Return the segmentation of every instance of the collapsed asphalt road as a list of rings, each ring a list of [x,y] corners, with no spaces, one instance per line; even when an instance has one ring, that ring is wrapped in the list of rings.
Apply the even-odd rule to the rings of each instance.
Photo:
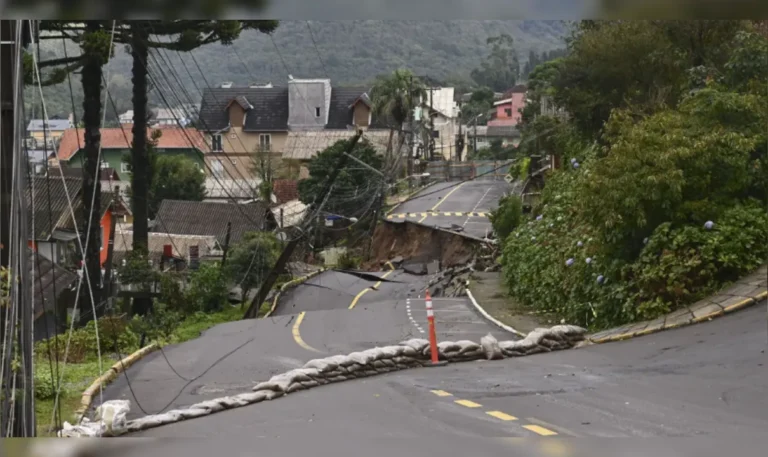
[[[416,369],[294,393],[284,398],[142,432],[141,436],[226,438],[228,455],[242,455],[257,445],[261,455],[309,454],[324,457],[366,448],[366,455],[379,456],[391,455],[392,446],[410,454],[429,455],[455,454],[457,450],[471,450],[473,455],[498,455],[514,445],[502,438],[517,437],[710,437],[727,444],[740,455],[760,455],[753,439],[735,440],[741,437],[760,438],[768,426],[768,365],[763,304],[707,323],[622,342],[509,360],[450,365],[446,367]],[[557,455],[571,455],[565,442]]]
[[[487,214],[497,207],[499,199],[506,193],[511,192],[512,186],[504,181],[490,180],[475,180],[463,182],[450,182],[438,183],[423,190],[411,199],[397,207],[386,219],[395,222],[406,220],[430,226],[435,226],[451,230],[456,230],[480,238],[488,236],[493,231]]]
[[[165,348],[162,352],[155,352],[137,363],[104,390],[104,400],[126,399],[132,402],[129,419],[191,405],[201,401],[247,391],[256,384],[276,374],[301,366],[308,361],[324,354],[344,354],[373,347],[392,344],[414,337],[424,338],[427,327],[426,311],[423,291],[431,277],[424,275],[414,275],[398,270],[374,273],[382,279],[377,281],[346,272],[329,270],[283,293],[275,313],[270,318],[234,322],[214,327],[195,340]],[[478,339],[490,332],[503,339],[516,339],[486,322],[473,310],[466,298],[450,299],[433,299],[439,339],[444,340]]]

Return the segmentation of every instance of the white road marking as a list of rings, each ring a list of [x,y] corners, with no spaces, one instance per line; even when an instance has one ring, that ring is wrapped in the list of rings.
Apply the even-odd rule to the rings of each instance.
[[[474,213],[478,207],[482,202],[485,198],[492,188],[493,187],[489,187],[486,191],[481,198],[470,212],[470,213]],[[471,216],[468,216],[464,223],[463,222],[462,227],[466,226],[467,222],[469,221]]]

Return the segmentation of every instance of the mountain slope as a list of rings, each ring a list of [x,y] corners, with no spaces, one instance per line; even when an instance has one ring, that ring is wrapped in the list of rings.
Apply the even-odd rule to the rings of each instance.
[[[226,81],[243,84],[259,81],[283,85],[289,73],[295,77],[329,77],[336,83],[362,83],[398,68],[409,68],[416,74],[454,83],[469,82],[469,72],[480,64],[487,51],[485,41],[488,37],[506,33],[514,37],[521,62],[525,60],[530,50],[539,52],[564,47],[563,38],[569,28],[564,21],[346,21],[324,22],[283,21],[272,37],[254,32],[244,33],[233,46],[210,45],[195,51],[193,56],[163,51],[163,56],[150,61],[150,66],[163,69],[156,77],[168,77],[170,87],[183,85],[189,94],[176,96],[169,90],[162,91],[170,104],[177,104],[177,100],[199,102],[199,90]],[[130,58],[123,46],[119,46],[110,65],[110,90],[119,112],[130,108]],[[65,115],[72,110],[67,83],[45,90],[49,115]],[[43,43],[44,58],[63,55],[62,43],[48,40]],[[77,110],[81,111],[81,94],[79,76],[73,75],[72,80]],[[155,105],[164,105],[156,95],[151,97]],[[78,51],[72,44],[67,48],[70,55]],[[108,117],[112,117],[112,108],[108,105]]]

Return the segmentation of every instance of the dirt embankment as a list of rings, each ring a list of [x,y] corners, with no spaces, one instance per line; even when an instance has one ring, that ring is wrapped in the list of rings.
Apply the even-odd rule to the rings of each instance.
[[[399,256],[406,260],[425,262],[439,260],[442,268],[447,268],[468,263],[477,252],[481,243],[468,238],[445,231],[437,230],[424,226],[407,222],[395,223],[384,221],[378,225],[374,233],[373,244],[372,261],[363,266],[367,269],[378,269],[382,263]]]

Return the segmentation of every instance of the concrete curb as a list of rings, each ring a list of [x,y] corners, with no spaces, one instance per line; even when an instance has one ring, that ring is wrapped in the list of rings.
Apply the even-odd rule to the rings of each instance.
[[[585,339],[585,344],[599,344],[620,341],[704,322],[751,307],[768,298],[768,290],[766,290],[765,280],[759,279],[766,276],[765,265],[757,271],[731,286],[708,298],[654,320],[636,323],[596,333]],[[744,295],[727,293],[744,287],[752,288],[754,292]]]
[[[525,333],[520,332],[513,328],[501,322],[490,315],[476,300],[471,292],[469,288],[469,280],[466,283],[466,292],[468,297],[473,305],[482,316],[495,325],[501,329],[519,336],[523,338],[527,336]]]
[[[385,216],[389,215],[397,209],[403,203],[415,195],[424,190],[432,186],[439,181],[433,181],[422,187],[406,195],[405,198],[393,206],[392,208],[385,212]]]
[[[94,397],[98,394],[101,389],[115,380],[122,373],[144,357],[159,348],[158,343],[153,343],[136,351],[117,362],[91,384],[82,394],[80,408],[75,412],[76,422],[80,422],[82,418],[91,407]]]
[[[319,270],[299,278],[294,279],[289,281],[282,285],[273,299],[272,305],[269,311],[263,317],[264,319],[268,317],[275,312],[278,304],[278,301],[282,293],[290,287],[294,287],[326,271],[326,268],[322,268]]]

